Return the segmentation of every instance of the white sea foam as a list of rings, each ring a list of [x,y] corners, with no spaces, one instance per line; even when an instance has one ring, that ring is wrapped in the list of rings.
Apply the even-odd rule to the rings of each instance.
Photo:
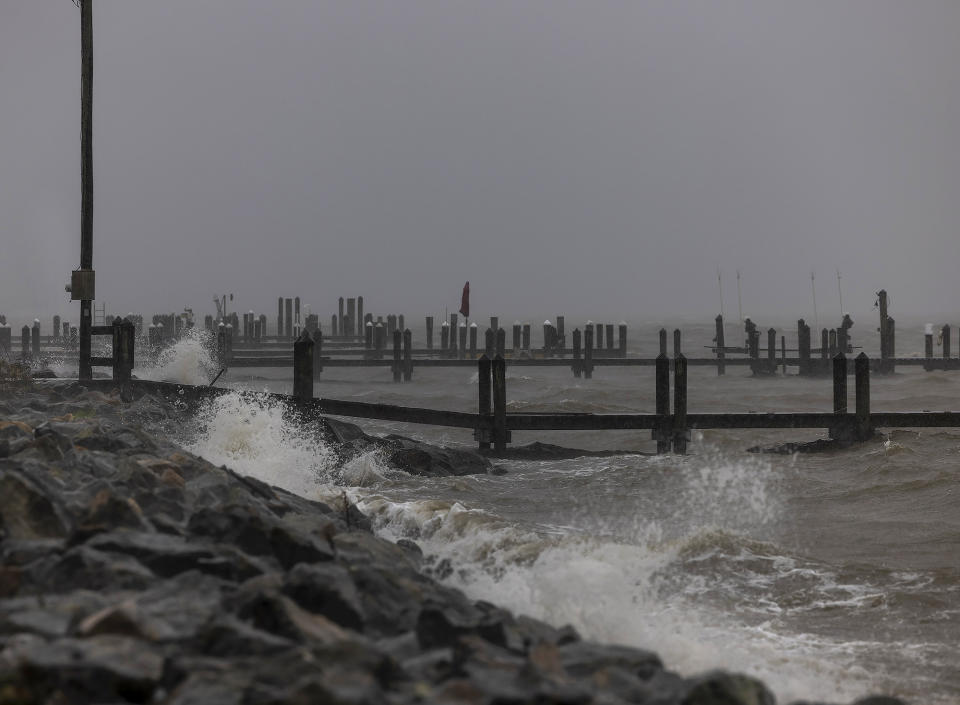
[[[182,337],[171,346],[162,350],[155,362],[136,367],[136,373],[140,378],[158,381],[166,381],[197,385],[208,385],[220,370],[213,356],[213,337],[211,333],[201,329],[193,328],[187,330]],[[138,356],[138,360],[142,358],[147,360],[146,356]]]

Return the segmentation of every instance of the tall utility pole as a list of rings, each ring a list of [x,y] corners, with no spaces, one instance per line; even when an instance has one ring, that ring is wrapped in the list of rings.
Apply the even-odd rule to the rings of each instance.
[[[80,277],[73,277],[81,283],[79,293],[75,284],[72,288],[74,298],[79,298],[81,303],[79,338],[79,379],[92,379],[91,352],[92,305],[95,296],[92,252],[93,228],[93,175],[92,152],[92,94],[93,72],[92,19],[92,0],[80,0],[81,20],[81,185],[82,192],[81,211],[81,234]]]

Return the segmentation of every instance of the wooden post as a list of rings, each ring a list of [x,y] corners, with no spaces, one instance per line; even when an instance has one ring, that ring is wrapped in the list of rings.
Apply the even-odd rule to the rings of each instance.
[[[284,333],[284,318],[283,314],[284,308],[284,301],[283,297],[278,297],[277,336],[278,340],[283,338]]]
[[[426,336],[426,349],[431,350],[433,349],[433,324],[434,320],[433,316],[426,316],[425,320]]]
[[[687,404],[687,360],[681,352],[674,360],[674,406],[673,429],[673,449],[675,453],[685,454],[687,446],[687,435],[688,431],[686,426]]]
[[[362,296],[358,296],[357,301],[356,335],[360,336],[364,334],[363,332],[365,328],[364,307],[364,301]]]
[[[477,324],[474,322],[470,324],[469,333],[469,351],[470,359],[476,359],[477,347]]]
[[[446,355],[449,349],[449,335],[450,329],[448,321],[444,321],[441,326],[441,350],[444,356]]]
[[[451,357],[456,357],[457,345],[457,339],[456,339],[458,327],[458,318],[457,313],[449,314],[450,329],[449,342],[450,349],[449,351]]]
[[[70,322],[63,322],[62,327],[62,336],[65,340],[69,338],[70,330]],[[4,322],[2,326],[9,328]],[[212,329],[212,323],[211,326]]]
[[[226,368],[227,364],[226,353],[226,325],[221,321],[217,326],[217,355],[218,363],[221,369]],[[157,333],[158,347],[162,337],[162,324],[157,323]]]
[[[501,357],[505,357],[505,329],[501,328],[498,328],[496,334],[496,354]]]
[[[344,321],[344,299],[342,296],[338,298],[338,325],[334,335],[341,337],[345,336]]]
[[[495,334],[493,328],[488,328],[485,332],[485,354],[488,358],[492,359],[495,353],[494,351],[495,347]]]
[[[566,347],[565,332],[565,318],[562,314],[556,317],[556,323],[555,327],[557,347],[561,350],[561,355]]]
[[[0,323],[0,353],[11,358],[13,357],[12,344],[12,331],[9,325],[5,323]],[[69,337],[68,333],[64,335],[64,344],[66,347]]]
[[[857,440],[868,440],[873,434],[870,417],[870,383],[869,379],[870,371],[869,360],[865,353],[860,353],[855,360],[855,383]]]
[[[314,371],[313,367],[314,357],[314,342],[305,330],[295,341],[293,346],[294,364],[293,396],[299,400],[309,400],[313,398]]]
[[[521,346],[521,326],[519,322],[514,322],[512,329],[512,350],[516,353],[520,350]]]
[[[130,382],[134,361],[135,332],[133,323],[117,317],[113,322],[113,380],[118,383]]]
[[[347,307],[346,311],[347,323],[345,334],[346,335],[351,337],[355,335],[356,321],[356,298],[347,298]]]
[[[298,337],[299,337],[302,327],[301,323],[300,304],[300,297],[294,297],[294,329],[293,334]]]
[[[877,293],[880,318],[880,325],[879,329],[880,335],[880,354],[881,360],[880,367],[881,371],[886,372],[887,365],[886,361],[890,354],[887,337],[888,302],[886,290],[882,290]]]
[[[595,326],[595,346],[597,350],[603,350],[604,325],[601,323],[597,323]]]
[[[386,330],[382,322],[378,320],[377,324],[374,328],[374,338],[376,355],[377,359],[382,359],[386,343]]]
[[[373,339],[373,325],[372,321],[366,321],[364,328],[364,336],[365,334],[364,345],[366,350],[369,351],[373,349],[374,342]]]
[[[675,329],[673,333],[673,351],[675,359],[679,357],[682,353],[681,346],[681,333],[680,329]]]
[[[835,355],[838,351],[838,344],[837,333],[836,329],[829,329],[829,353],[831,357]]]
[[[619,324],[618,335],[619,357],[623,358],[627,358],[627,324],[623,321]]]
[[[926,361],[924,367],[927,370],[933,369],[932,368],[931,362],[933,358],[933,337],[932,332],[925,332],[925,357]]]
[[[492,362],[493,401],[494,411],[494,450],[498,453],[503,452],[509,439],[506,424],[506,395],[505,362],[502,356],[496,355]]]
[[[118,383],[122,381],[123,363],[121,350],[124,346],[124,342],[122,336],[122,319],[116,316],[110,323],[112,330],[112,377],[114,382]]]
[[[787,365],[786,348],[785,335],[781,335],[781,351],[782,369],[782,373],[785,377],[787,374]]]
[[[951,328],[949,324],[945,324],[942,328],[942,353],[944,360],[948,360],[951,355]]]
[[[478,386],[479,414],[484,417],[489,417],[491,413],[491,359],[485,354],[478,359]],[[478,429],[476,436],[479,441],[479,450],[489,450],[490,446],[489,437],[489,431],[486,428],[482,429]]]
[[[263,339],[267,337],[267,316],[264,314],[260,314],[259,319],[260,326],[259,330],[259,334],[257,336],[257,342],[262,344]]]
[[[543,352],[545,358],[550,357],[554,346],[553,334],[554,330],[550,321],[546,319],[543,324]]]
[[[234,326],[228,323],[225,327],[225,339],[226,343],[225,350],[225,361],[224,368],[232,362],[232,357],[234,342]]]
[[[412,356],[412,332],[408,329],[404,329],[403,334],[403,378],[406,383],[412,380],[413,365]]]
[[[84,0],[80,3],[81,11],[81,231],[80,270],[90,270],[90,276],[93,277],[92,241],[93,237],[93,198],[94,192],[92,154],[92,85],[93,81],[92,8],[92,0]],[[79,333],[79,364],[78,377],[82,380],[92,379],[91,351],[92,339],[92,314],[93,296],[91,291],[91,298],[81,300],[80,326]]]
[[[717,373],[719,377],[725,374],[725,353],[723,349],[725,346],[725,342],[723,316],[718,314],[715,319],[715,349],[717,361]]]
[[[319,381],[320,375],[322,371],[322,333],[319,327],[314,330],[312,335],[313,343],[313,377],[314,381]]]
[[[572,336],[573,350],[573,359],[572,368],[575,378],[581,378],[582,376],[583,366],[581,354],[581,331],[577,327],[573,332]]]
[[[530,350],[531,340],[531,328],[529,323],[524,323],[522,329],[522,348],[528,351]]]
[[[806,325],[804,319],[798,319],[798,345],[799,375],[808,375],[810,372],[810,354],[809,329]]]
[[[284,316],[285,330],[284,332],[287,339],[292,339],[294,334],[293,333],[293,298],[285,298],[284,303],[285,312]]]
[[[824,374],[827,370],[829,356],[829,338],[828,331],[825,327],[821,332],[821,370]]]
[[[466,324],[461,322],[458,332],[458,339],[459,359],[465,359],[467,351],[467,340],[468,332]]]
[[[499,330],[499,317],[495,316],[490,316],[490,328],[495,331]]]
[[[661,355],[667,355],[667,332],[665,328],[661,328],[659,332],[659,347]]]
[[[387,317],[387,335],[392,336],[394,332],[397,328],[397,316],[393,314],[389,314]]]
[[[658,418],[656,426],[653,430],[653,437],[657,442],[657,454],[663,454],[669,452],[671,444],[670,439],[671,432],[670,405],[670,385],[669,381],[670,363],[666,353],[660,353],[656,360],[656,381],[655,392],[656,414]],[[663,330],[663,336],[665,340],[665,330]]]
[[[61,323],[61,318],[58,314],[53,317],[53,325],[52,336],[55,338],[60,335]]]
[[[847,411],[847,361],[844,353],[838,353],[832,358],[833,384],[833,412],[836,418],[829,430],[829,438],[836,440],[849,441],[853,434],[846,417]]]
[[[593,325],[588,323],[585,327],[584,336],[584,355],[583,368],[584,376],[587,380],[592,378],[593,364]]]
[[[21,349],[22,347],[21,357],[24,361],[30,358],[31,340],[31,332],[30,327],[24,325],[21,330]]]
[[[768,374],[773,375],[776,373],[776,330],[773,328],[769,328],[767,332],[768,362]]]
[[[606,329],[605,333],[606,337],[606,347],[607,351],[612,351],[614,348],[614,324],[606,324]]]
[[[41,351],[40,344],[40,325],[38,319],[34,324],[31,330],[32,344],[32,353],[35,358],[39,359]]]
[[[750,360],[750,368],[753,375],[756,375],[760,372],[759,367],[759,333],[755,330],[751,329],[748,333],[747,343]]]
[[[402,374],[402,334],[399,329],[393,330],[393,362],[392,369],[394,382],[400,382]]]

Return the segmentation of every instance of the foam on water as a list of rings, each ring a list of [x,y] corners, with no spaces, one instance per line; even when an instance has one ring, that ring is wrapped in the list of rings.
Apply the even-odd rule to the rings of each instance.
[[[763,462],[751,459],[744,464],[714,457],[685,458],[683,491],[675,499],[677,513],[687,518],[683,526],[666,529],[660,522],[637,519],[632,535],[624,536],[622,526],[613,539],[600,522],[586,531],[556,533],[556,527],[523,526],[457,502],[434,500],[393,502],[384,496],[355,492],[353,499],[373,518],[381,534],[389,538],[414,537],[442,577],[475,599],[485,599],[520,613],[532,615],[557,626],[569,623],[587,638],[654,649],[670,668],[689,674],[721,666],[760,677],[782,698],[851,699],[866,692],[867,675],[856,671],[856,646],[806,634],[784,633],[770,621],[745,624],[737,616],[699,599],[701,585],[686,573],[687,563],[723,533],[734,543],[748,541],[737,533],[776,520],[781,508],[768,477],[754,466]]]

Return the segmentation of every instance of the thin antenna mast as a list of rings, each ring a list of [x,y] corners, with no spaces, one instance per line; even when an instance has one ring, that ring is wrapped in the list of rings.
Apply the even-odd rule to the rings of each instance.
[[[742,305],[741,294],[741,284],[740,282],[741,278],[740,271],[738,268],[736,271],[737,282],[738,300],[738,310],[740,322],[743,323]]]
[[[814,322],[815,321],[814,329],[819,330],[817,311],[816,301],[815,286],[814,282],[815,280],[815,275],[812,270],[810,275],[813,298]]]
[[[722,318],[724,314],[723,304],[722,283],[722,278],[721,271],[719,266],[717,266],[718,286],[719,290],[720,306],[720,314]]]
[[[840,306],[841,310],[841,318],[845,313],[842,300],[841,277],[840,271],[838,267],[837,272],[838,293]]]

